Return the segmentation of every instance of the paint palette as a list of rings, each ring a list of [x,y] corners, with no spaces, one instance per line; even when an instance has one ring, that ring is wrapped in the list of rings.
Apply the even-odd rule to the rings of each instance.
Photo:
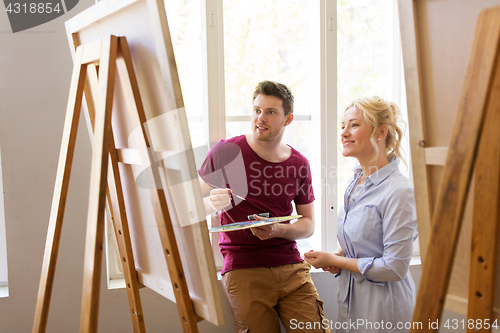
[[[273,224],[292,220],[301,218],[303,215],[293,215],[295,216],[274,217],[263,220],[257,221],[247,221],[232,223],[216,227],[209,229],[209,232],[225,232],[232,231],[241,230]]]

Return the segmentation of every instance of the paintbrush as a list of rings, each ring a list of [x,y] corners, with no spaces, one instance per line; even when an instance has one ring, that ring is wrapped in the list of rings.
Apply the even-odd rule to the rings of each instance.
[[[248,201],[244,198],[232,192],[231,194],[236,197],[246,202],[252,206],[262,211],[266,211],[265,210],[254,204]],[[208,185],[213,188],[218,189],[231,189],[229,188],[222,188],[218,186],[209,183],[205,183]],[[249,215],[250,216],[247,216],[249,220],[253,220],[254,219],[253,216]],[[267,217],[269,217],[269,213],[263,213],[259,214],[256,214],[262,216],[262,214],[267,214]],[[231,217],[229,214],[227,214],[229,217],[232,221],[233,222],[235,222]],[[227,211],[223,208],[222,210],[226,212],[227,213]]]
[[[231,191],[231,195],[245,201],[247,200],[245,198],[238,195],[232,192]],[[207,183],[207,185],[208,185],[216,189],[229,189],[227,188],[222,188],[212,184]]]

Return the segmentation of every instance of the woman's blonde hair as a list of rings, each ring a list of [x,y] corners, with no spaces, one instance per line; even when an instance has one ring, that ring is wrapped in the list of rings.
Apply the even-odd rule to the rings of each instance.
[[[344,113],[350,108],[354,106],[360,111],[364,120],[370,124],[373,129],[370,138],[370,142],[375,151],[375,155],[374,160],[378,159],[379,151],[375,135],[382,125],[387,125],[388,129],[387,135],[385,139],[386,145],[386,155],[389,161],[396,157],[398,157],[406,166],[406,162],[401,152],[401,143],[403,131],[396,123],[400,122],[404,123],[401,116],[399,107],[394,103],[383,99],[377,96],[370,97],[365,97],[355,100],[345,109]]]

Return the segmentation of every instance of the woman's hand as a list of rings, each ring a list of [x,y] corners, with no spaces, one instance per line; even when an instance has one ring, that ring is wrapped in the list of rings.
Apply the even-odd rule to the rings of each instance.
[[[339,256],[345,257],[346,255],[344,251],[341,247],[339,247],[332,253]]]
[[[338,274],[340,273],[342,269],[338,267],[334,266],[327,266],[329,267],[324,267],[322,268],[324,272],[325,271],[329,272],[332,274]],[[344,250],[340,247],[338,247],[333,253],[334,255],[344,257],[346,256]]]
[[[334,266],[334,254],[324,251],[316,251],[310,250],[309,252],[305,253],[304,254],[304,259],[310,264],[316,268],[325,268],[329,267]]]
[[[341,268],[333,266],[329,266],[327,267],[323,267],[322,270],[328,272],[330,272],[332,274],[339,274],[341,272]]]
[[[323,251],[315,251],[311,250],[303,255],[306,261],[316,268],[320,268],[324,271],[330,272],[332,274],[339,274],[342,269],[334,265],[335,261],[336,263],[335,256],[340,256],[345,257],[345,253],[340,246],[337,250],[332,253],[327,252]]]

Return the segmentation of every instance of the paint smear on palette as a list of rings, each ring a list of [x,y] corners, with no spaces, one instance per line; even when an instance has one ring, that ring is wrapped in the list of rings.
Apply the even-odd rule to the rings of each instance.
[[[259,221],[246,221],[233,223],[221,226],[216,227],[209,229],[209,232],[224,232],[240,230],[246,229],[278,223],[292,220],[301,218],[303,215],[293,215],[295,216],[274,217]]]

